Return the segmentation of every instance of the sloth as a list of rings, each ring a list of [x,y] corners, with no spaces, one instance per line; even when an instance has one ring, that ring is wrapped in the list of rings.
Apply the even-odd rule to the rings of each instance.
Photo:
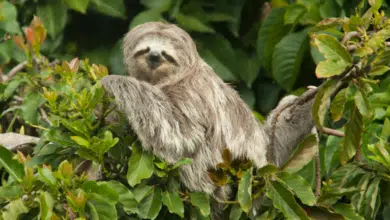
[[[222,154],[225,147],[229,150],[233,159],[245,159],[253,161],[255,167],[260,168],[267,164],[267,149],[270,143],[272,129],[276,133],[272,148],[274,152],[273,162],[278,166],[282,165],[289,157],[294,148],[313,127],[313,121],[311,117],[311,102],[295,108],[293,112],[285,111],[279,116],[275,128],[272,128],[273,113],[291,104],[297,97],[289,95],[281,101],[265,123],[261,124],[254,116],[251,110],[240,97],[236,90],[222,80],[204,60],[199,56],[195,44],[190,35],[176,25],[158,22],[149,22],[135,27],[126,34],[123,41],[124,62],[129,76],[108,75],[104,77],[101,82],[106,91],[115,98],[115,102],[118,108],[127,118],[129,124],[140,140],[144,149],[151,151],[155,155],[172,164],[183,158],[192,158],[192,164],[181,166],[179,171],[181,181],[189,191],[201,191],[219,199],[225,199],[229,196],[230,190],[229,186],[217,186],[208,175],[208,170],[216,168],[217,164],[223,162]]]

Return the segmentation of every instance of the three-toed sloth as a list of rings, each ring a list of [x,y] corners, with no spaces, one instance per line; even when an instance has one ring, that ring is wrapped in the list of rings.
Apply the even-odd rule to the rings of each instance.
[[[157,22],[149,22],[136,27],[125,35],[123,45],[124,60],[129,76],[110,75],[103,78],[101,82],[107,92],[114,96],[118,109],[125,114],[132,128],[137,135],[145,149],[152,151],[155,155],[164,159],[170,163],[174,163],[183,158],[193,158],[193,163],[180,167],[180,174],[181,180],[190,191],[201,191],[224,200],[229,193],[229,186],[217,187],[208,175],[208,170],[215,168],[217,164],[223,162],[222,153],[225,147],[229,149],[233,159],[251,159],[255,167],[259,168],[267,164],[266,153],[270,142],[271,132],[275,132],[273,141],[274,163],[279,166],[288,159],[293,149],[313,127],[313,121],[311,115],[311,102],[294,109],[293,114],[286,110],[279,116],[275,127],[271,129],[272,114],[263,125],[259,123],[250,110],[235,90],[221,80],[209,65],[201,59],[197,52],[196,46],[189,34],[175,25]],[[281,100],[276,110],[294,101],[295,97],[289,96]]]

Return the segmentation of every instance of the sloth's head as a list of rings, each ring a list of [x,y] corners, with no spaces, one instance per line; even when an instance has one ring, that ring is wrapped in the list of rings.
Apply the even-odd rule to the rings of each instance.
[[[151,83],[156,83],[169,76],[183,72],[183,68],[190,68],[194,66],[199,58],[195,45],[191,37],[186,32],[175,25],[158,22],[148,22],[134,28],[125,36],[123,44],[124,59],[129,74],[141,80],[147,81]]]

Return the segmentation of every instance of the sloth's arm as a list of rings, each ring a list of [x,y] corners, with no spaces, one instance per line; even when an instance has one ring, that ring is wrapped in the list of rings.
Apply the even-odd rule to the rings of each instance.
[[[273,162],[278,166],[282,166],[289,158],[297,146],[303,139],[307,135],[310,133],[314,125],[314,122],[312,118],[312,106],[314,99],[314,97],[304,102],[299,104],[297,99],[303,99],[300,97],[293,96],[289,95],[281,100],[276,108],[271,112],[269,117],[268,117],[264,128],[266,131],[265,133],[269,136],[268,141],[269,149],[271,153]]]
[[[183,135],[178,122],[173,106],[166,95],[158,88],[146,82],[140,81],[132,77],[111,75],[103,78],[101,82],[106,91],[115,98],[118,109],[126,115],[129,122],[141,141],[144,148],[151,150],[156,154],[164,158],[170,162],[174,162],[195,151],[196,141],[197,137],[193,135]],[[187,131],[192,129],[187,127]]]

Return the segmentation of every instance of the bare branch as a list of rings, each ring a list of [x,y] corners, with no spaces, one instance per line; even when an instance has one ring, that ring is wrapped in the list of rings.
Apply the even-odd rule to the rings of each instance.
[[[41,116],[43,120],[51,126],[52,126],[52,123],[49,119],[47,114],[43,108],[42,107],[38,108],[40,109]]]
[[[321,167],[319,153],[319,145],[317,145],[318,150],[316,155],[314,156],[315,168],[316,173],[315,186],[315,196],[318,198],[320,196],[321,188]],[[316,127],[313,127],[311,131],[311,133],[315,135],[317,142],[318,143],[319,143],[319,139],[318,134]]]
[[[7,75],[3,80],[3,82],[7,82],[15,76],[15,75],[26,67],[28,63],[29,62],[25,61],[17,65],[9,71]]]
[[[4,34],[3,38],[0,39],[0,43],[2,43],[11,39],[11,36],[7,33],[5,34]]]
[[[340,137],[344,137],[344,133],[340,131],[333,129],[325,127],[322,127],[321,133],[322,132],[326,134],[335,136]]]
[[[344,44],[350,40],[355,37],[359,37],[361,35],[360,33],[356,31],[351,31],[353,32],[348,32],[344,33],[344,36],[341,43]]]

